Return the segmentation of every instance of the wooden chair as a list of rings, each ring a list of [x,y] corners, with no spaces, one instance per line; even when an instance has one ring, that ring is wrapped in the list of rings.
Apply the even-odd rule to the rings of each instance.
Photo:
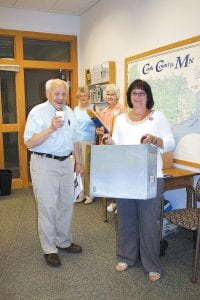
[[[195,237],[194,241],[196,244],[194,248],[194,255],[193,259],[192,276],[191,281],[196,284],[197,280],[196,275],[197,271],[198,261],[200,249],[200,208],[197,208],[197,201],[200,201],[200,178],[199,178],[196,185],[195,189],[193,191],[193,207],[191,208],[178,209],[174,210],[164,213],[164,217],[172,223],[179,227],[187,229],[192,231],[195,233]]]

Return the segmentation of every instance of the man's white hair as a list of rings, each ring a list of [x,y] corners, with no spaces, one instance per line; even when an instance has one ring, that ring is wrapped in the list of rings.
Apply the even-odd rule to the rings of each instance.
[[[59,79],[51,79],[47,81],[45,85],[46,93],[48,96],[50,92],[59,86],[61,86],[65,88],[67,93],[68,93],[69,89],[69,86],[67,82],[63,80]]]

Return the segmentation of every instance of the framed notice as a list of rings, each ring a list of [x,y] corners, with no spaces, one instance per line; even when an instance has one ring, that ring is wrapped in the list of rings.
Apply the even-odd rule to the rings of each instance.
[[[143,53],[129,57],[125,59],[125,89],[134,80],[139,78],[148,82],[152,89],[155,103],[154,108],[163,112],[170,122],[176,141],[176,149],[174,153],[175,162],[181,164],[196,168],[200,168],[200,80],[200,35],[192,38],[175,43]]]

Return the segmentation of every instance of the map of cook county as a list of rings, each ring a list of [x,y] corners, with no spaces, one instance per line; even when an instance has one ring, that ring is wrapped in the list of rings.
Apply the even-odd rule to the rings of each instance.
[[[163,112],[168,119],[172,128],[176,142],[176,149],[173,156],[178,159],[199,164],[200,168],[200,82],[200,42],[176,48],[128,62],[128,85],[134,80],[140,78],[147,81],[151,86],[154,98],[155,104],[154,108]]]

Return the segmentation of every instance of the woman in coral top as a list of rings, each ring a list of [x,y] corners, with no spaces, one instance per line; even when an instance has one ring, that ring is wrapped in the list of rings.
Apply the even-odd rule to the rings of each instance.
[[[126,112],[126,107],[119,103],[120,94],[120,90],[119,87],[114,84],[108,84],[106,88],[104,93],[105,97],[105,102],[106,100],[107,105],[103,110],[99,111],[100,110],[97,111],[100,117],[104,122],[107,126],[110,132],[111,133],[112,133],[114,122],[117,116],[122,113]],[[102,127],[97,129],[97,134],[101,134],[104,132],[104,128]]]
[[[114,84],[108,84],[106,88],[104,94],[107,105],[104,109],[100,111],[98,109],[97,112],[101,119],[102,119],[109,130],[110,134],[112,134],[114,123],[117,116],[125,112],[126,112],[126,107],[119,103],[120,94],[120,90],[119,87]],[[115,211],[116,214],[116,205],[114,201],[113,201],[108,205],[107,210],[109,212]],[[97,135],[101,136],[103,135],[105,130],[104,127],[100,127],[102,128],[97,128],[96,131]]]

